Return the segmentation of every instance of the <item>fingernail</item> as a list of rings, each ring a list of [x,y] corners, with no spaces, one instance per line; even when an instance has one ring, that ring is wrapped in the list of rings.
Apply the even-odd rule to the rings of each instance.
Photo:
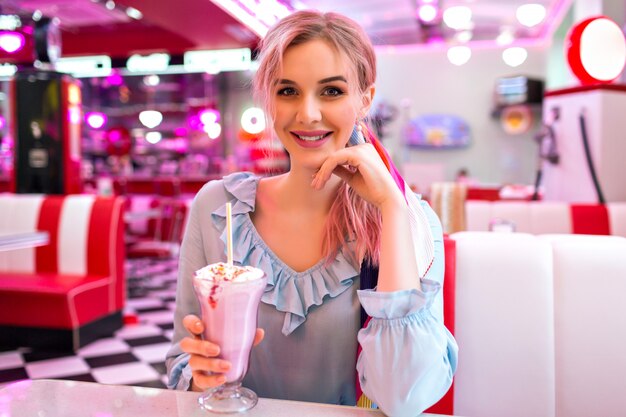
[[[229,362],[221,362],[220,365],[220,369],[225,371],[229,370],[231,366]]]
[[[222,375],[222,376],[217,377],[217,382],[220,384],[222,384],[226,382],[226,377]]]
[[[201,328],[202,324],[200,321],[198,321],[194,323],[194,326],[197,328]]]
[[[215,356],[219,354],[219,350],[220,351],[218,347],[209,347],[207,350],[207,355],[211,356]]]

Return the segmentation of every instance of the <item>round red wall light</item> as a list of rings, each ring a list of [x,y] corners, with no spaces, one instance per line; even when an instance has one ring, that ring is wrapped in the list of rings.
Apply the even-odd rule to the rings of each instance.
[[[612,20],[604,16],[598,16],[583,20],[572,28],[567,37],[567,58],[570,68],[576,77],[585,85],[610,83],[618,78],[626,65],[626,39],[620,27]]]

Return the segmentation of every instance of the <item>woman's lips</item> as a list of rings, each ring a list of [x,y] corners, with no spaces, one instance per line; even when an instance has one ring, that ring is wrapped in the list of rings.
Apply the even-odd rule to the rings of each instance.
[[[290,132],[296,143],[302,147],[307,148],[317,148],[323,146],[329,139],[333,131],[320,131],[304,132],[294,131]],[[323,136],[321,139],[311,140],[305,140],[300,138],[300,136],[308,137]]]

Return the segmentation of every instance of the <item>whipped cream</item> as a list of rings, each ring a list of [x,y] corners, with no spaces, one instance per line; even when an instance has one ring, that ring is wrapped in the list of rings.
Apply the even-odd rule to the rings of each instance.
[[[263,270],[249,266],[242,266],[232,265],[227,263],[219,262],[220,263],[211,264],[197,270],[195,274],[197,278],[212,281],[216,283],[227,282],[245,282],[263,278]]]

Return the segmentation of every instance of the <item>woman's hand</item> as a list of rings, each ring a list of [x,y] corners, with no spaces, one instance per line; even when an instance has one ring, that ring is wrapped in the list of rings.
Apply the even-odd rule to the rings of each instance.
[[[181,349],[190,355],[189,364],[192,370],[191,390],[196,391],[201,391],[221,385],[226,382],[226,378],[224,374],[229,371],[231,367],[231,363],[218,357],[220,353],[220,348],[217,344],[201,339],[204,328],[202,321],[196,315],[186,315],[183,320],[183,325],[190,334],[190,337],[183,338],[180,343]],[[254,342],[254,346],[258,345],[264,338],[264,329],[257,328]]]
[[[387,168],[372,144],[366,143],[360,145],[343,148],[327,158],[315,175],[311,185],[315,189],[322,189],[333,173],[349,184],[362,198],[382,210],[387,204],[404,205],[404,197],[395,183]]]

